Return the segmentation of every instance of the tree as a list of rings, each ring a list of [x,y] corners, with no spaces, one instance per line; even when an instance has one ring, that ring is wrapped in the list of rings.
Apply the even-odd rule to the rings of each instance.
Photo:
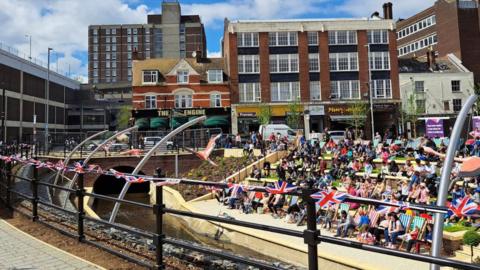
[[[128,105],[125,105],[121,107],[117,114],[117,122],[118,120],[117,129],[119,130],[127,128],[129,125],[130,118],[132,117],[131,111],[132,109],[132,107]]]
[[[257,117],[261,125],[265,125],[269,124],[272,116],[272,111],[271,106],[262,106],[261,105],[259,114]]]
[[[355,128],[354,129],[355,134],[355,138],[358,138],[360,134],[360,130],[364,127],[367,119],[367,115],[369,111],[368,103],[362,100],[356,100],[355,102],[350,105],[347,109],[347,111],[351,116],[350,118],[343,121],[345,123],[351,127]]]
[[[411,93],[407,98],[407,102],[403,104],[402,109],[403,118],[408,122],[410,122],[413,128],[413,135],[416,139],[417,136],[416,127],[416,122],[418,121],[419,115],[425,112],[425,108],[418,106],[417,102],[417,98],[415,93]]]
[[[473,107],[473,111],[476,116],[480,115],[480,98],[478,99],[477,99]],[[480,83],[476,83],[474,87],[474,94],[478,96],[480,96]]]
[[[477,232],[472,230],[466,232],[463,237],[463,243],[470,246],[471,250],[471,260],[473,263],[473,249],[474,245],[475,247],[479,245],[480,243],[480,234]]]
[[[287,121],[287,125],[292,128],[295,129],[299,129],[301,126],[301,116],[302,112],[301,111],[301,107],[298,101],[298,99],[296,99],[291,103],[289,103],[288,108]]]

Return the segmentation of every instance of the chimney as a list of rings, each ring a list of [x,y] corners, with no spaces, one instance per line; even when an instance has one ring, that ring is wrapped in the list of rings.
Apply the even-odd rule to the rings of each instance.
[[[427,61],[428,69],[432,69],[431,60],[431,56],[429,51],[428,50],[426,54],[427,58]]]
[[[392,6],[393,6],[391,2],[387,2],[389,3],[384,3],[383,6],[383,15],[384,19],[393,19],[393,17]]]
[[[432,69],[436,69],[436,58],[435,51],[433,49],[432,47],[429,53],[431,54],[430,59],[431,63],[431,67]]]

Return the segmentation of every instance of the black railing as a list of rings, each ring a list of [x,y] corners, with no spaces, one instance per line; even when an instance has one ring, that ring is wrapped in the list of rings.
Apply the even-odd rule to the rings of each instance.
[[[165,236],[163,228],[163,215],[168,214],[229,224],[259,230],[268,231],[282,235],[303,238],[304,242],[308,247],[308,270],[318,270],[318,245],[324,242],[357,249],[440,265],[459,268],[480,270],[480,266],[445,258],[433,257],[428,255],[416,254],[361,243],[354,241],[321,235],[317,228],[315,202],[310,195],[317,190],[310,187],[306,187],[294,193],[302,197],[306,204],[306,219],[307,227],[303,232],[284,228],[220,217],[167,208],[164,203],[162,186],[156,186],[156,204],[152,206],[132,201],[118,199],[103,195],[86,192],[84,188],[84,178],[82,174],[78,177],[76,190],[38,181],[38,169],[33,167],[33,178],[20,177],[12,174],[12,164],[1,161],[0,166],[1,170],[0,177],[0,200],[8,207],[13,208],[12,193],[31,202],[31,214],[26,214],[35,222],[40,222],[69,236],[74,237],[80,242],[85,242],[137,264],[154,269],[164,269],[163,256],[163,245],[167,244],[225,259],[263,269],[280,269],[276,265],[243,257],[227,252],[218,250]],[[149,232],[130,226],[114,223],[85,216],[83,205],[85,196],[92,197],[97,199],[123,203],[152,210],[156,218],[155,233]],[[113,248],[86,237],[85,226],[89,224],[85,221],[124,231],[134,235],[152,240],[155,247],[155,261],[146,261],[119,251]],[[39,186],[54,187],[72,192],[76,199],[76,211],[67,210],[40,199],[38,192]],[[39,205],[53,208],[76,218],[75,232],[54,225],[42,219],[38,211]],[[30,182],[31,195],[20,192],[13,187],[13,179]],[[203,183],[195,181],[182,181],[183,184],[198,185]],[[217,185],[222,188],[224,184],[208,182],[207,185]]]

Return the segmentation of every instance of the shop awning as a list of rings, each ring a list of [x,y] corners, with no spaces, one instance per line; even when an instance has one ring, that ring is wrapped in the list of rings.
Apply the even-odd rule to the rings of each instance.
[[[366,116],[362,115],[363,116],[349,115],[330,115],[331,120],[334,121],[342,121],[354,119],[359,118],[366,118]]]
[[[211,116],[206,119],[203,124],[206,127],[211,127],[222,126],[226,126],[230,125],[229,116]]]
[[[139,118],[135,120],[135,125],[138,126],[138,129],[148,129],[149,127],[149,119],[147,118]]]
[[[169,124],[169,120],[166,118],[154,117],[156,118],[151,118],[150,123],[150,127],[151,129],[168,128]]]
[[[185,117],[174,117],[172,120],[172,128],[174,129],[182,125],[183,124],[188,122],[189,118]]]

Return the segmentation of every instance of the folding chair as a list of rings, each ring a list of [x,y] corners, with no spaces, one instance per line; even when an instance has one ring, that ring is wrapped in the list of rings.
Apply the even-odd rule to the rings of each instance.
[[[426,227],[426,219],[418,216],[413,216],[409,226],[407,227],[406,228],[405,233],[408,233],[414,231],[418,226],[419,230],[419,233],[417,237],[417,239],[421,239]],[[399,248],[400,249],[405,242],[405,239],[403,238]]]

